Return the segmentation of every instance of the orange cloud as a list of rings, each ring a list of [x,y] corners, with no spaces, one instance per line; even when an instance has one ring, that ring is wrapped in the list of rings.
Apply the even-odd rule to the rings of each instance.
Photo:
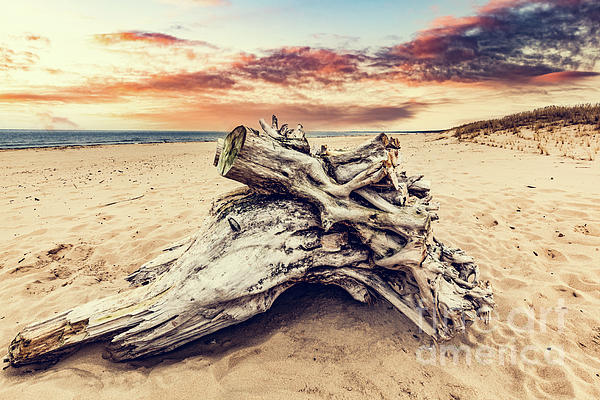
[[[39,35],[31,34],[29,34],[25,36],[25,40],[29,41],[38,42],[42,42],[46,44],[50,44],[50,40],[46,37]]]
[[[39,59],[37,55],[30,51],[19,51],[4,47],[0,47],[0,71],[17,70],[29,70],[31,66],[35,64]]]
[[[173,74],[153,75],[145,79],[137,81],[111,82],[91,82],[87,85],[62,88],[40,88],[35,93],[27,92],[0,93],[0,103],[34,102],[53,103],[93,103],[118,101],[128,96],[135,96],[147,93],[151,95],[168,92],[175,94],[200,94],[215,91],[232,89],[237,85],[236,81],[225,73],[221,74],[200,71],[194,72]]]
[[[54,88],[47,88],[42,90],[48,93],[12,92],[0,93],[0,103],[66,103],[89,104],[113,101],[117,99],[114,93],[109,95],[101,93],[95,93],[87,88],[65,88],[58,91]]]
[[[155,32],[133,31],[125,31],[116,33],[98,34],[93,37],[99,42],[106,45],[121,43],[141,43],[162,46],[184,45],[203,46],[214,48],[216,47],[205,41],[183,39],[167,34]]]

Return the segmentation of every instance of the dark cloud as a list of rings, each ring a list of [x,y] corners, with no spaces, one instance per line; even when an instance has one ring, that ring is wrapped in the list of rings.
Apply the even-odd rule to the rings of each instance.
[[[428,104],[414,101],[404,102],[406,103],[396,104],[370,105],[363,106],[351,104],[345,105],[310,104],[310,103],[295,105],[270,105],[256,111],[262,111],[261,115],[271,112],[276,114],[284,120],[289,120],[301,122],[306,125],[311,125],[318,128],[325,127],[334,127],[354,125],[363,126],[370,126],[404,120],[411,118],[418,112],[427,107]]]
[[[585,70],[593,67],[599,56],[600,1],[594,0],[517,1],[494,1],[481,8],[478,16],[459,18],[446,17],[436,21],[433,27],[419,33],[414,40],[381,50],[374,56],[372,65],[380,69],[380,77],[419,82],[431,82],[456,81],[461,82],[500,81],[505,82],[526,81],[535,77],[563,71]]]
[[[271,51],[268,55],[261,57],[253,55],[242,55],[233,66],[233,70],[245,77],[252,79],[257,79],[276,84],[293,85],[304,84],[310,82],[316,82],[324,84],[333,84],[352,79],[356,79],[365,75],[360,69],[360,63],[365,57],[360,55],[345,53],[339,53],[335,51],[326,49],[316,49],[308,47],[287,47]]]
[[[135,82],[124,82],[105,86],[107,90],[121,91],[126,93],[130,92],[155,91],[166,91],[185,92],[198,90],[229,89],[233,88],[237,82],[226,73],[209,73],[200,71],[198,72],[193,72],[174,74],[155,75],[143,80]]]
[[[289,47],[273,50],[264,56],[244,55],[234,65],[234,70],[245,77],[283,85],[300,85],[310,83],[329,85],[364,79],[399,81],[411,83],[443,82],[450,81],[456,82],[549,83],[560,83],[590,76],[600,55],[600,2],[596,0],[494,0],[481,8],[476,16],[458,18],[446,17],[437,19],[429,29],[419,32],[413,40],[379,50],[372,54],[305,47]],[[545,76],[549,79],[535,79]]]
[[[427,107],[426,103],[412,101],[396,105],[383,105],[361,106],[354,105],[338,106],[319,105],[314,107],[308,105],[296,106],[288,106],[283,112],[303,117],[307,123],[313,123],[318,126],[328,125],[339,126],[345,126],[354,124],[363,126],[398,121],[412,118],[419,111]]]

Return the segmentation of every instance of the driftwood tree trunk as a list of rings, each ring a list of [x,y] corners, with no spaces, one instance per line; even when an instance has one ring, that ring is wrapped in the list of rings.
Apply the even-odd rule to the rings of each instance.
[[[202,230],[166,249],[160,257],[147,263],[127,278],[134,287],[129,291],[79,306],[44,321],[27,326],[12,341],[6,361],[12,366],[53,362],[82,344],[100,340],[109,340],[108,348],[114,360],[121,361],[165,352],[230,325],[236,324],[268,309],[282,292],[300,281],[339,285],[362,303],[380,296],[401,311],[426,333],[436,339],[448,339],[479,317],[487,321],[494,303],[488,282],[479,282],[478,269],[472,258],[457,249],[448,248],[434,238],[431,229],[431,220],[436,217],[427,182],[421,176],[409,177],[399,170],[400,156],[397,141],[382,134],[362,146],[348,152],[330,152],[325,146],[312,154],[301,127],[291,130],[285,125],[279,128],[275,116],[271,126],[260,120],[264,133],[245,126],[239,126],[217,145],[216,166],[223,177],[247,184],[248,188],[227,195],[216,201]]]

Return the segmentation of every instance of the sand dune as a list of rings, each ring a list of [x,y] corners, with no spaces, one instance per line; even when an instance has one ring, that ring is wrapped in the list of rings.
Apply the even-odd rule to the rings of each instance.
[[[304,285],[286,291],[270,311],[236,327],[228,328],[161,358],[118,364],[105,360],[101,344],[87,347],[44,371],[5,370],[0,375],[0,398],[40,399],[161,399],[165,398],[256,399],[447,399],[600,398],[600,162],[578,161],[553,155],[545,156],[422,135],[400,137],[407,172],[425,172],[441,210],[433,231],[448,244],[462,248],[477,259],[484,277],[495,287],[497,312],[491,326],[477,325],[449,344],[462,350],[454,355],[452,346],[436,348],[413,324],[382,301],[371,306],[359,304],[338,288]],[[0,152],[0,199],[1,207],[0,245],[0,345],[4,350],[22,326],[73,306],[127,288],[123,277],[160,253],[161,249],[198,228],[214,197],[239,185],[219,177],[212,165],[214,143],[195,143],[4,151]],[[354,146],[365,138],[332,138],[315,141],[330,143],[330,149]]]
[[[489,146],[545,155],[557,155],[577,160],[595,161],[600,150],[600,132],[597,125],[573,125],[571,126],[548,126],[536,129],[525,127],[489,132],[471,139],[473,142]]]

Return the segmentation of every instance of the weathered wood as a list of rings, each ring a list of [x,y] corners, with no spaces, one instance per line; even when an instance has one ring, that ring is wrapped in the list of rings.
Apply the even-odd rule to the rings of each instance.
[[[377,297],[385,299],[402,312],[426,333],[437,339],[448,339],[478,317],[487,321],[494,303],[489,283],[479,281],[479,272],[474,260],[459,250],[448,248],[433,237],[430,220],[435,216],[429,188],[420,176],[408,177],[399,169],[400,158],[398,142],[382,134],[359,148],[343,153],[330,152],[325,148],[312,156],[301,125],[291,131],[274,117],[270,126],[261,120],[262,132],[243,126],[236,127],[224,140],[217,143],[216,168],[225,177],[246,184],[248,188],[227,195],[216,201],[203,226],[199,231],[164,250],[160,256],[142,266],[127,278],[135,286],[131,290],[73,308],[50,319],[27,326],[12,340],[7,358],[11,366],[53,362],[82,344],[106,339],[113,360],[121,361],[165,352],[220,329],[238,323],[267,310],[284,290],[300,282],[315,282],[339,285],[359,301],[368,302]]]

